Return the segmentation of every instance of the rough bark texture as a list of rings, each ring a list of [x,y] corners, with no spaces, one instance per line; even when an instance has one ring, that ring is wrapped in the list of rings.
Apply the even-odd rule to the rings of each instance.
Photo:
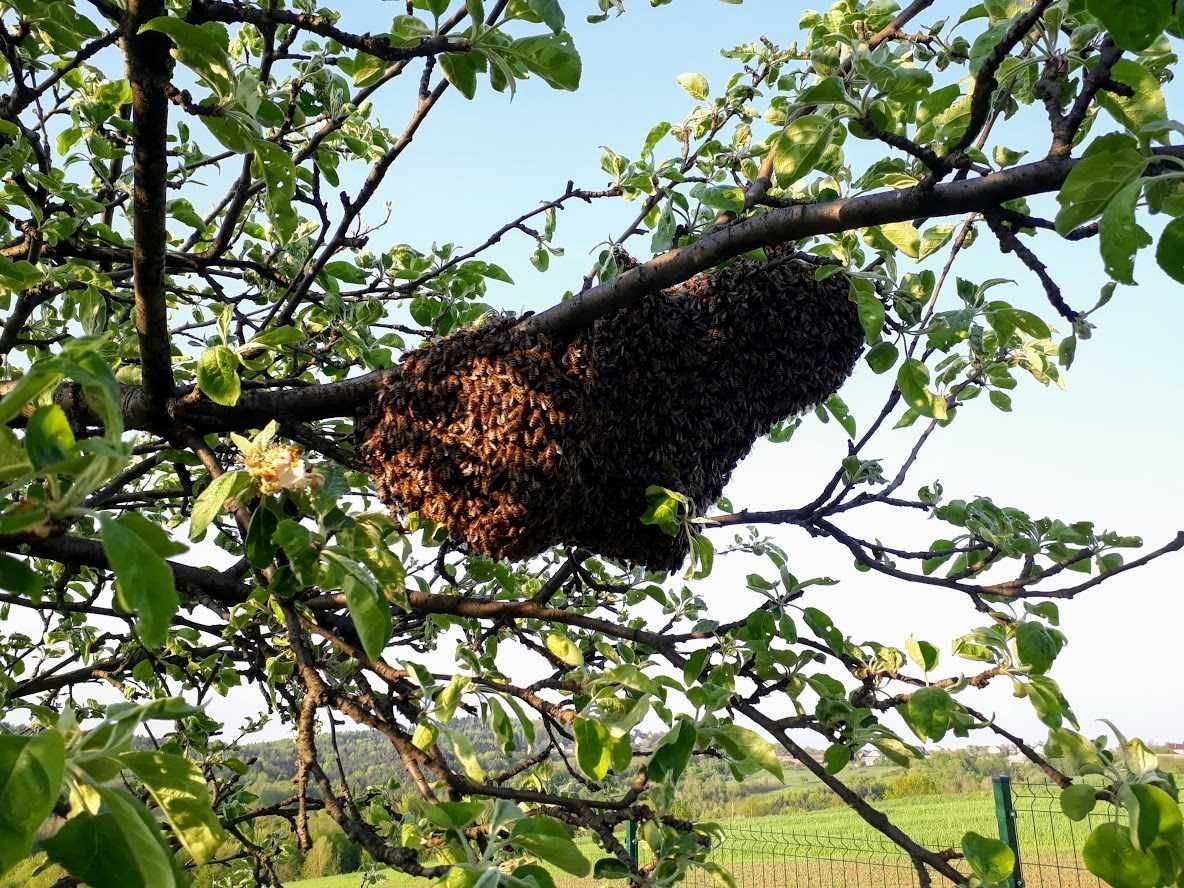
[[[776,421],[813,406],[835,392],[850,373],[862,346],[862,332],[842,274],[816,282],[816,265],[785,250],[775,250],[768,262],[740,261],[713,275],[702,275],[606,317],[575,337],[561,342],[503,318],[459,332],[410,353],[358,422],[359,447],[384,502],[443,524],[474,550],[495,558],[525,559],[558,544],[578,545],[605,555],[660,569],[674,569],[687,553],[687,534],[672,537],[640,522],[650,484],[687,494],[700,511],[717,499],[737,462]]]
[[[154,32],[139,33],[140,26],[166,13],[164,0],[130,0],[123,39],[127,72],[132,92],[134,210],[133,215],[133,266],[136,330],[138,334],[144,384],[155,420],[163,423],[168,399],[173,396],[175,385],[172,368],[165,289],[167,241],[168,114],[169,106],[166,90],[172,79],[171,41],[165,35]]]

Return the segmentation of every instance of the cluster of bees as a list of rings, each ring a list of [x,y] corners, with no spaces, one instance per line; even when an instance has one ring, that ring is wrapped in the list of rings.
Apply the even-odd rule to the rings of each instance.
[[[688,554],[689,537],[640,524],[650,484],[685,493],[699,512],[717,499],[738,461],[774,423],[819,403],[837,390],[850,373],[863,345],[862,331],[843,274],[816,281],[816,264],[784,248],[769,250],[767,261],[743,260],[648,297],[599,321],[570,340],[556,342],[499,316],[408,352],[399,374],[363,412],[357,424],[358,446],[383,502],[443,524],[471,550],[497,559],[524,560],[560,543],[660,570],[674,570]]]

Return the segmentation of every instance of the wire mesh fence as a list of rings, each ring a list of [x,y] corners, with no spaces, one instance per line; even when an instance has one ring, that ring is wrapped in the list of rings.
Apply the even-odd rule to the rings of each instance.
[[[1012,782],[1011,795],[1020,849],[1024,884],[1030,888],[1105,888],[1105,884],[1090,873],[1082,860],[1081,849],[1091,830],[1099,824],[1115,817],[1112,806],[1099,804],[1086,820],[1074,823],[1065,816],[1060,807],[1060,787],[1053,783],[1018,780]]]
[[[846,831],[802,831],[748,820],[721,823],[721,832],[707,859],[730,873],[739,888],[771,888],[778,885],[811,888],[913,888],[921,883],[910,859],[897,845],[879,835]],[[1018,867],[1008,888],[1105,888],[1104,884],[1088,871],[1082,858],[1082,846],[1093,827],[1116,816],[1111,806],[1100,804],[1085,821],[1073,823],[1060,811],[1060,788],[1053,783],[995,778],[994,806],[989,798],[983,796],[984,816],[973,823],[948,823],[948,828],[913,837],[934,850],[957,848],[965,829],[982,829],[982,822],[993,815],[998,825],[998,836],[1017,852]],[[697,888],[719,885],[713,873],[692,868],[683,884]],[[653,861],[643,841],[634,846],[643,866]],[[925,797],[916,797],[915,804],[925,805]],[[597,855],[591,847],[585,849],[594,860]],[[961,860],[953,864],[965,873]]]
[[[868,888],[917,888],[918,876],[909,857],[894,843],[876,834],[853,834],[849,832],[812,832],[755,824],[751,820],[720,823],[720,833],[706,860],[728,871],[738,888]],[[697,888],[717,888],[722,884],[710,871],[692,867],[681,884]],[[595,860],[603,854],[591,837],[584,837],[577,843],[589,858]],[[636,852],[643,869],[653,863],[653,857],[645,842],[636,842]],[[556,874],[557,888],[581,888],[586,882]],[[941,847],[956,846],[956,841],[946,841]],[[619,837],[628,848],[627,838]],[[621,884],[604,882],[604,886]]]
[[[726,869],[740,886],[801,886],[805,888],[848,888],[911,888],[917,884],[917,877],[909,858],[892,842],[876,837],[801,832],[745,826],[727,825],[723,834],[723,839],[713,850],[709,859]],[[691,870],[685,884],[692,886],[714,886],[718,884],[712,875],[702,870]]]

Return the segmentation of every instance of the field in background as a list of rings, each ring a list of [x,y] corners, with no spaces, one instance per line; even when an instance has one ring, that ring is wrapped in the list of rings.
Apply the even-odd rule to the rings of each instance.
[[[844,885],[893,888],[917,884],[909,862],[854,813],[842,807],[813,812],[720,821],[729,837],[713,859],[733,872],[742,888],[787,885],[827,888]],[[967,829],[994,836],[997,828],[991,792],[976,792],[889,800],[877,804],[898,826],[932,848],[956,847]],[[1021,839],[1026,847],[1043,850],[1058,847],[1064,860],[1045,855],[1033,859],[1027,882],[1035,888],[1061,888],[1098,885],[1095,880],[1068,868],[1071,863],[1062,850],[1073,847],[1068,821],[1062,817],[1030,816],[1025,819],[1021,811]],[[362,877],[357,873],[288,883],[288,888],[357,888]],[[391,873],[381,888],[420,888],[431,883]],[[581,846],[592,861],[602,853],[590,842]],[[596,883],[557,879],[559,886],[587,885]],[[710,885],[714,882],[701,876],[687,881],[691,885]]]

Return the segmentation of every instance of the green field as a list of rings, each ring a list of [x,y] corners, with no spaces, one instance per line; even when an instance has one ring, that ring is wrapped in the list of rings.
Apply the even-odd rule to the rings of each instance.
[[[849,809],[838,807],[819,811],[721,821],[728,837],[712,858],[732,872],[741,888],[788,885],[818,888],[843,885],[899,887],[916,885],[915,877],[905,857]],[[1087,831],[1070,823],[1056,809],[1056,796],[1046,792],[1032,798],[1018,788],[1016,806],[1028,888],[1055,888],[1100,885],[1081,869],[1074,849],[1079,849]],[[962,834],[970,829],[993,837],[997,829],[992,793],[984,792],[914,797],[877,803],[896,825],[929,847],[939,850],[958,846]],[[357,888],[361,876],[356,874],[289,883],[289,888]],[[385,888],[412,888],[430,883],[393,874],[380,884]],[[589,841],[585,852],[592,860],[601,854]],[[709,885],[713,882],[700,876],[687,882],[692,885]],[[581,883],[562,879],[557,883],[568,888]]]

